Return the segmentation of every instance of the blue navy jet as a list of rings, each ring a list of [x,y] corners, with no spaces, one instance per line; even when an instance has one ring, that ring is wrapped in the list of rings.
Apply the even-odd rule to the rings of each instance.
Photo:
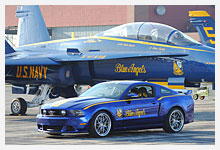
[[[13,48],[5,40],[5,79],[6,83],[12,84],[12,94],[31,94],[36,95],[31,102],[27,102],[22,98],[17,98],[12,101],[11,106],[11,110],[13,114],[25,114],[27,108],[39,106],[46,100],[59,97],[70,98],[78,95],[73,85],[92,85],[102,81],[113,80],[139,80],[157,83],[176,89],[182,89],[186,86],[198,86],[202,82],[215,82],[215,49],[207,44],[204,45],[191,38],[175,28],[163,24],[150,22],[140,22],[130,23],[118,26],[91,37],[87,38],[55,40],[51,41],[44,21],[38,6],[19,6],[16,14],[19,18],[18,33],[18,47]],[[203,20],[200,25],[203,23],[205,32],[201,32],[201,37],[205,34],[209,37],[216,34],[213,33],[214,28],[208,25],[211,18],[206,11],[192,11],[188,13],[194,23],[198,20]]]

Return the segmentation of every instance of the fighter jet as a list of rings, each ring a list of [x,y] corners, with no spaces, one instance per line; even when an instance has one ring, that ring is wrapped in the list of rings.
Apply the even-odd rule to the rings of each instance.
[[[92,85],[102,81],[113,80],[139,80],[157,83],[176,89],[182,89],[186,86],[198,86],[202,82],[215,82],[215,49],[202,44],[176,29],[170,26],[164,24],[151,22],[136,22],[121,25],[103,32],[91,37],[74,39],[50,40],[48,32],[40,10],[39,6],[19,6],[16,14],[19,18],[18,33],[18,47],[14,48],[5,41],[5,82],[12,85],[12,94],[29,94],[36,95],[33,100],[28,102],[22,98],[17,98],[12,101],[11,106],[12,114],[25,114],[28,108],[35,107],[43,104],[45,100],[56,98],[60,96],[66,98],[75,97],[78,95],[73,85]],[[204,11],[190,11],[190,17],[204,17]],[[206,32],[210,29],[206,27]]]

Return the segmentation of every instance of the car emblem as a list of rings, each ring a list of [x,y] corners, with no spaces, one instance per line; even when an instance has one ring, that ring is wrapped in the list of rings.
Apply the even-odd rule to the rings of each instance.
[[[120,119],[122,116],[122,109],[117,109],[117,115]]]
[[[48,110],[49,115],[54,115],[55,111],[50,110],[49,112]]]

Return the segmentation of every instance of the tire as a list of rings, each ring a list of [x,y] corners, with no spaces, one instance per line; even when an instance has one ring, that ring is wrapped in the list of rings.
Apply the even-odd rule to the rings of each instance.
[[[198,100],[198,96],[199,98],[198,94],[194,94],[193,97],[194,100]]]
[[[200,96],[200,100],[204,100],[205,98],[205,96]]]
[[[178,108],[172,108],[167,115],[164,125],[163,129],[164,129],[165,132],[172,133],[176,133],[180,132],[183,128],[184,124],[184,115],[182,111]]]
[[[27,109],[27,105],[26,101],[22,98],[16,98],[18,99],[14,99],[11,104],[11,111],[13,115],[17,115],[21,114],[22,115],[26,114]]]
[[[110,132],[112,127],[112,120],[108,113],[104,111],[99,111],[101,112],[96,113],[93,117],[89,125],[89,133],[91,137],[104,137],[108,135],[109,135]]]

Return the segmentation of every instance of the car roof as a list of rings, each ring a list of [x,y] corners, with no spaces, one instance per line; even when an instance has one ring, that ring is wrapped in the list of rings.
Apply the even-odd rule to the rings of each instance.
[[[174,90],[164,86],[158,84],[152,83],[146,81],[142,81],[130,80],[117,80],[113,81],[108,81],[103,83],[107,83],[120,84],[135,85],[139,85],[144,84],[152,86],[156,87],[154,86],[162,87],[166,89],[168,89],[172,91],[174,91]]]
[[[109,81],[104,83],[109,83],[122,84],[131,84],[129,85],[136,84],[143,84],[154,85],[158,85],[156,84],[155,84],[143,81],[127,80],[118,80],[114,81]]]

